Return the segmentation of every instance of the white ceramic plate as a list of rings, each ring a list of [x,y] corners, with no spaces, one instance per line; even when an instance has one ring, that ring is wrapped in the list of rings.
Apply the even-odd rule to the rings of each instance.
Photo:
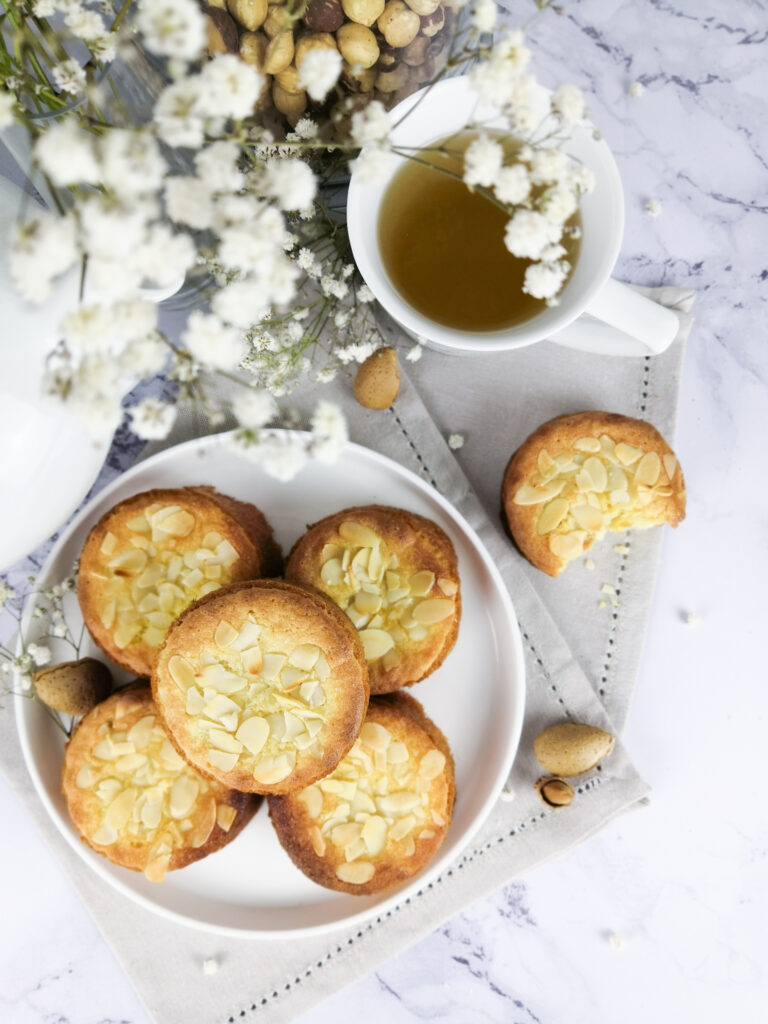
[[[431,518],[447,532],[456,547],[462,583],[463,612],[457,645],[437,672],[411,690],[450,741],[456,763],[457,798],[453,822],[444,845],[426,870],[399,888],[377,896],[354,896],[325,890],[302,875],[279,845],[263,805],[241,835],[226,848],[182,870],[170,873],[163,884],[152,884],[142,876],[113,865],[83,844],[70,823],[60,789],[63,737],[39,704],[17,696],[17,720],[24,756],[42,800],[64,837],[98,875],[136,902],[167,917],[214,932],[253,937],[304,935],[360,922],[407,897],[440,873],[471,839],[491,809],[508,774],[518,744],[524,709],[524,660],[513,607],[499,574],[472,528],[435,490],[395,463],[367,449],[351,444],[336,465],[309,464],[292,483],[279,483],[228,450],[220,436],[192,441],[157,455],[122,475],[85,508],[59,540],[40,575],[39,587],[49,586],[67,576],[90,528],[108,508],[127,496],[154,487],[213,484],[222,492],[258,505],[266,513],[286,553],[308,524],[345,507],[373,503],[402,507]],[[74,595],[68,595],[67,619],[76,631],[82,621]],[[31,606],[26,611],[25,636],[35,639]],[[54,652],[54,660],[71,659],[72,653],[63,646]],[[87,638],[82,653],[103,657]]]

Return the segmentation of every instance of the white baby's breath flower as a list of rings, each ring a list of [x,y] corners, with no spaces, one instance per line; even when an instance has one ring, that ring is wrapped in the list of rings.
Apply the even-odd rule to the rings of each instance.
[[[391,126],[391,120],[389,114],[380,101],[374,100],[366,105],[362,110],[355,111],[352,116],[351,123],[351,134],[354,141],[361,148],[372,143],[379,143],[384,141],[389,133]]]
[[[271,434],[255,438],[247,430],[234,435],[230,442],[233,450],[259,465],[270,475],[284,483],[292,479],[305,467],[307,460],[307,453],[303,443],[300,439],[285,435]]]
[[[55,85],[63,92],[75,95],[81,93],[87,82],[86,74],[83,69],[75,59],[68,59],[53,68],[52,75]]]
[[[448,437],[448,445],[451,450],[458,450],[464,446],[465,440],[462,434],[454,433]]]
[[[14,112],[16,105],[15,97],[4,89],[0,89],[0,132],[14,123]]]
[[[558,149],[551,146],[533,151],[530,161],[530,177],[533,184],[540,184],[557,182],[565,176],[568,170],[569,161],[567,156]]]
[[[180,286],[188,270],[194,265],[196,257],[195,245],[190,237],[183,233],[173,233],[166,224],[152,224],[147,232],[144,240],[135,253],[135,264],[145,281],[157,287],[169,287],[176,283]]]
[[[315,373],[315,381],[319,383],[330,383],[337,377],[337,370],[333,367],[326,367]]]
[[[30,656],[37,667],[41,667],[49,663],[51,659],[51,651],[47,646],[31,643],[26,646],[26,653]]]
[[[358,288],[356,294],[357,301],[364,303],[372,303],[375,299],[374,294],[366,284],[364,284]]]
[[[301,139],[307,140],[316,138],[318,136],[319,128],[318,124],[309,117],[305,116],[298,120],[294,129],[296,136]]]
[[[207,184],[211,192],[234,192],[243,187],[244,177],[236,166],[240,153],[239,146],[233,141],[217,141],[198,152],[195,157],[195,166],[199,179]]]
[[[169,216],[173,221],[200,230],[210,228],[213,220],[213,207],[210,188],[208,184],[193,176],[174,176],[166,179],[164,192],[166,209]]]
[[[143,36],[146,47],[154,53],[184,61],[193,61],[200,55],[205,43],[205,21],[201,10],[193,0],[139,0],[136,24]]]
[[[137,200],[129,202],[117,201],[100,195],[92,195],[82,199],[77,208],[83,244],[89,255],[99,255],[109,259],[130,258],[144,239],[148,221],[156,211],[156,205]]]
[[[10,262],[11,277],[15,287],[24,298],[33,302],[43,302],[49,296],[53,279],[71,267],[78,258],[75,224],[71,216],[61,217],[42,211],[28,221],[15,227]]]
[[[271,299],[266,281],[251,277],[232,282],[221,288],[215,295],[212,301],[213,311],[225,322],[246,330],[266,316],[270,310]]]
[[[136,436],[143,440],[161,440],[167,437],[177,416],[177,411],[174,405],[152,398],[147,398],[128,410],[131,420],[131,429]]]
[[[265,426],[278,416],[278,407],[272,395],[265,390],[243,389],[238,391],[232,402],[232,411],[238,422],[245,428],[252,430],[257,430]]]
[[[247,348],[245,340],[240,332],[235,328],[225,325],[218,316],[195,310],[189,316],[185,330],[180,337],[195,360],[213,369],[235,370],[247,353]]]
[[[358,157],[349,163],[350,172],[362,183],[376,183],[386,178],[392,170],[397,158],[391,151],[375,145],[368,145],[363,149]]]
[[[65,22],[70,31],[77,37],[87,42],[104,36],[106,32],[106,26],[102,18],[97,12],[83,8],[75,8],[66,13]]]
[[[264,83],[264,77],[251,65],[247,64],[234,54],[220,54],[206,64],[199,77],[202,89],[200,103],[201,109],[211,117],[222,117],[240,120],[251,115]]]
[[[417,343],[410,348],[405,357],[409,362],[417,362],[423,357],[423,346]]]
[[[344,449],[348,441],[348,431],[345,418],[340,408],[335,404],[322,399],[316,406],[311,421],[311,426],[313,437],[311,448],[312,457],[323,463],[332,463],[337,461]]]
[[[376,350],[377,346],[375,342],[371,341],[363,341],[355,343],[351,343],[335,350],[335,354],[342,364],[347,365],[352,362],[363,363]]]
[[[49,18],[57,11],[57,3],[53,0],[35,0],[32,10],[36,17],[41,18]]]
[[[41,168],[55,184],[62,187],[73,184],[85,183],[90,184],[97,183],[102,176],[97,158],[92,135],[80,129],[74,121],[68,120],[53,125],[39,138],[34,147],[34,155]]]
[[[504,155],[503,150],[500,144],[484,135],[481,135],[469,145],[464,155],[464,181],[469,185],[477,185],[488,187],[493,185],[502,166]]]
[[[524,36],[522,31],[518,29],[503,29],[500,37],[493,47],[490,58],[492,63],[502,64],[518,73],[523,72],[529,63],[531,52],[524,45]]]
[[[497,16],[497,7],[494,0],[476,0],[472,13],[472,24],[479,32],[484,33],[491,32],[495,27]]]
[[[154,376],[162,370],[166,363],[169,355],[169,350],[157,336],[150,336],[142,338],[137,338],[129,342],[122,351],[119,358],[120,369],[132,375],[139,380]]]
[[[662,211],[662,203],[657,199],[649,199],[645,205],[645,211],[648,216],[652,218],[658,217]]]
[[[14,596],[14,591],[5,580],[0,579],[0,609],[4,606],[6,602]]]
[[[199,149],[203,145],[204,135],[205,115],[201,101],[203,89],[199,78],[187,77],[171,84],[162,91],[155,105],[153,117],[159,137],[169,146]]]
[[[82,305],[81,307],[65,316],[60,326],[63,338],[69,348],[76,354],[104,350],[110,347],[113,337],[111,322],[111,311],[108,307],[98,304]]]
[[[142,283],[143,275],[133,259],[126,255],[117,258],[95,253],[88,256],[87,272],[88,288],[103,301],[113,301],[135,297]]]
[[[96,59],[104,64],[109,63],[115,59],[117,53],[116,34],[110,34],[99,38],[94,39],[89,42],[89,48]]]
[[[537,202],[538,208],[546,219],[557,225],[562,225],[571,217],[578,207],[578,201],[575,191],[566,184],[557,184],[546,189]]]
[[[313,201],[316,191],[316,182],[314,174],[306,163],[299,159],[269,160],[264,171],[262,187],[265,194],[273,198],[284,211],[302,210]]]
[[[642,83],[638,81],[634,81],[629,85],[628,90],[629,95],[634,98],[638,98],[642,96],[645,90],[645,89]]]
[[[537,299],[548,300],[554,299],[560,291],[566,279],[569,267],[568,262],[560,261],[556,263],[535,263],[526,268],[523,291]]]
[[[320,103],[338,80],[342,67],[342,56],[336,49],[318,48],[309,51],[303,58],[299,71],[299,85],[306,90],[312,100]]]
[[[148,194],[156,191],[160,186],[165,170],[165,164],[156,141],[148,132],[126,130],[115,127],[103,133],[98,142],[102,181],[120,196],[130,197]]]
[[[566,83],[561,85],[553,92],[551,101],[552,109],[555,114],[564,125],[570,126],[579,122],[584,118],[586,110],[584,98],[580,89],[576,85]]]
[[[87,387],[79,387],[71,393],[67,400],[67,407],[81,423],[95,442],[106,445],[123,419],[123,411],[118,397],[93,392]]]
[[[494,192],[499,201],[512,205],[516,205],[525,201],[530,194],[531,184],[527,169],[524,165],[519,163],[512,166],[502,167],[496,176],[494,187]]]
[[[512,254],[520,258],[535,259],[539,258],[543,249],[548,245],[559,241],[561,231],[559,225],[552,222],[536,211],[522,209],[517,211],[507,225],[505,235],[505,245]]]
[[[157,323],[157,307],[155,303],[145,299],[136,299],[119,302],[112,307],[110,311],[112,326],[112,332],[120,344],[146,337],[154,333]]]

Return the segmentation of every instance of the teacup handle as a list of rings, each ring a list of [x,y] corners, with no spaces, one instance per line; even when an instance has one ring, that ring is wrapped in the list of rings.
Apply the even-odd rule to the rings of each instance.
[[[666,350],[675,338],[679,328],[679,321],[675,312],[645,297],[622,283],[609,279],[579,318],[552,336],[550,340],[565,346],[603,355],[628,356],[645,356],[658,354]]]

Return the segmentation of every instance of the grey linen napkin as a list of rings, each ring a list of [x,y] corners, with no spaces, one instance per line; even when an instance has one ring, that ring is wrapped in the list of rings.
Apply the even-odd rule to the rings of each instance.
[[[541,772],[532,755],[532,740],[544,726],[568,716],[616,731],[604,704],[619,723],[624,721],[636,673],[661,541],[660,530],[632,536],[628,552],[615,553],[609,540],[594,557],[597,567],[591,572],[573,565],[561,580],[551,582],[530,569],[503,534],[499,519],[499,486],[506,459],[523,438],[548,417],[582,408],[603,408],[647,417],[671,437],[684,343],[691,326],[692,293],[667,288],[652,295],[680,311],[681,329],[672,349],[656,359],[610,360],[543,345],[507,356],[458,362],[428,353],[415,369],[434,420],[406,375],[395,407],[384,413],[368,413],[350,401],[346,381],[323,388],[322,395],[343,401],[354,440],[395,459],[435,486],[466,518],[482,538],[510,590],[521,627],[527,665],[527,707],[520,749],[505,793],[472,843],[441,876],[414,896],[369,923],[314,938],[254,940],[221,938],[168,922],[127,901],[94,876],[64,842],[47,817],[25,772],[11,714],[0,715],[0,763],[51,845],[57,850],[83,900],[133,981],[150,1014],[161,1024],[174,1024],[182,1008],[186,1024],[230,1024],[242,1020],[288,1021],[430,932],[466,906],[492,892],[526,870],[584,840],[614,816],[640,801],[647,790],[620,743],[604,765],[581,781],[574,804],[564,812],[545,808],[531,785]],[[474,489],[447,446],[435,422],[468,438],[460,454]],[[180,418],[168,445],[204,432],[204,425],[189,414]],[[216,956],[221,969],[214,976],[203,975],[202,962]],[[616,607],[599,590],[604,581],[620,592]],[[317,395],[297,397],[309,406]]]

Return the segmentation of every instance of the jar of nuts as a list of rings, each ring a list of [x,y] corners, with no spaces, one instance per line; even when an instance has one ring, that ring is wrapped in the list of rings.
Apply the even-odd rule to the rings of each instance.
[[[210,0],[204,7],[207,24],[207,45],[209,53],[238,53],[242,60],[255,66],[267,79],[255,112],[277,111],[293,126],[306,113],[321,119],[329,115],[335,103],[346,94],[360,98],[359,104],[375,98],[390,107],[434,78],[445,64],[455,13],[448,0],[276,0]],[[340,53],[343,63],[338,88],[321,104],[314,104],[300,84],[300,66],[310,51],[327,47]]]

